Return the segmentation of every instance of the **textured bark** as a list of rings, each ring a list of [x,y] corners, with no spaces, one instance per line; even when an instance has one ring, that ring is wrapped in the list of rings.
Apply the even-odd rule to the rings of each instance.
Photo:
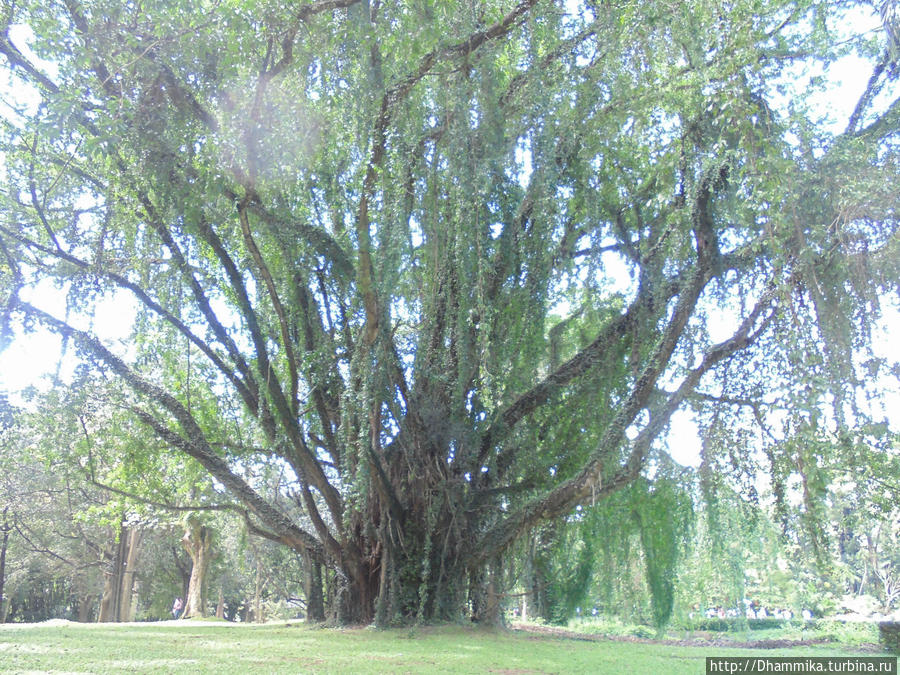
[[[133,621],[136,613],[138,596],[138,566],[143,534],[140,530],[128,528],[124,566],[122,573],[122,585],[120,595],[120,605],[118,615],[118,621]]]
[[[81,593],[78,598],[78,622],[85,623],[90,621],[92,612],[94,608],[96,600],[96,595],[92,594],[87,594]]]
[[[3,533],[0,537],[0,623],[4,623],[8,606],[8,602],[4,593],[6,576],[6,560],[9,538],[11,527],[5,519],[9,509],[8,505],[3,508],[3,515],[4,519],[2,525],[0,525],[0,533]]]
[[[104,572],[104,585],[97,622],[117,622],[128,621],[133,618],[133,598],[135,587],[138,559],[142,537],[138,530],[122,526],[119,531],[118,539],[112,551],[107,553],[108,564]]]
[[[183,618],[201,617],[206,616],[206,582],[209,565],[211,561],[212,532],[209,528],[192,518],[187,521],[185,533],[181,541],[183,547],[190,557],[192,562],[192,568],[185,603]]]
[[[494,560],[491,564],[474,575],[470,581],[470,600],[472,620],[482,625],[498,627],[504,625],[504,617],[502,609],[502,568],[499,560]]]
[[[325,621],[325,612],[322,579],[322,564],[314,560],[310,559],[305,562],[305,586],[307,606],[307,615],[306,620],[310,623],[319,623]]]

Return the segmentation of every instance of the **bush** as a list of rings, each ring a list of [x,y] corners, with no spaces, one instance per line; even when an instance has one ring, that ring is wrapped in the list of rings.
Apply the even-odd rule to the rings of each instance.
[[[692,624],[692,629],[700,631],[725,632],[735,629],[736,619],[725,619],[715,617],[711,618],[703,618],[698,620]]]
[[[638,625],[629,628],[626,634],[640,638],[652,638],[657,637],[657,632],[653,629],[647,626]]]
[[[776,629],[783,628],[788,623],[785,619],[769,618],[764,618],[760,619],[749,619],[747,620],[750,630],[757,630]]]
[[[691,629],[700,631],[723,632],[743,631],[749,627],[750,630],[756,630],[777,629],[785,627],[789,622],[785,620],[773,618],[755,619],[747,619],[740,617],[719,618],[714,617],[712,618],[702,618],[690,624]]]
[[[900,622],[881,622],[879,626],[880,641],[887,651],[900,655]]]

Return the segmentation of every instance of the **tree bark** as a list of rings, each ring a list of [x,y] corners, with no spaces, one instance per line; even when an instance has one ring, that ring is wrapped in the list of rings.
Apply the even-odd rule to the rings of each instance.
[[[307,606],[307,614],[306,619],[308,623],[320,623],[325,621],[325,614],[322,581],[322,563],[315,561],[310,555],[305,562],[305,587]]]
[[[470,577],[470,597],[472,620],[482,625],[498,627],[503,625],[504,619],[501,603],[502,597],[502,568],[501,563],[498,559],[493,561],[484,569]]]
[[[138,586],[137,580],[138,562],[143,535],[139,529],[129,528],[127,532],[126,550],[122,575],[122,585],[120,593],[120,604],[118,615],[118,621],[133,621],[136,615]]]
[[[2,533],[2,538],[0,538],[0,623],[4,623],[9,603],[4,593],[5,587],[6,559],[11,526],[6,519],[9,507],[8,505],[3,508],[3,523],[0,527],[0,533]]]
[[[78,622],[83,623],[89,622],[96,598],[95,594],[80,593],[78,599]]]
[[[132,609],[138,559],[142,537],[140,531],[121,525],[119,531],[117,541],[113,552],[107,554],[111,560],[111,566],[104,571],[104,590],[101,598],[98,622],[119,622],[132,620],[134,615]]]
[[[253,621],[257,623],[263,623],[262,591],[265,583],[262,578],[261,563],[258,559],[257,561],[254,590],[254,594],[252,608]]]
[[[193,518],[187,521],[185,533],[181,541],[182,545],[191,558],[192,566],[188,589],[185,600],[185,607],[183,618],[202,617],[206,615],[206,579],[211,557],[212,531]]]
[[[118,612],[123,579],[122,575],[124,564],[126,537],[124,528],[120,527],[115,545],[112,552],[106,551],[105,556],[111,559],[110,564],[104,571],[104,588],[101,598],[98,622],[102,623],[118,621]]]

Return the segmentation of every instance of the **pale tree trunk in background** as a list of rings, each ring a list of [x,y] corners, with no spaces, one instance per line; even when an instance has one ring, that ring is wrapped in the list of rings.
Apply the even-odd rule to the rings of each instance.
[[[98,598],[94,585],[85,576],[80,574],[76,578],[75,592],[77,599],[77,621],[81,623],[86,623],[90,621]]]
[[[184,548],[191,558],[192,564],[191,574],[186,598],[183,618],[201,617],[206,615],[206,578],[211,558],[212,531],[207,527],[190,518],[186,526],[186,531],[181,541]]]
[[[499,559],[490,563],[486,569],[482,570],[476,575],[472,575],[470,582],[470,600],[473,619],[482,624],[492,626],[499,626],[504,623],[504,619],[501,606],[502,590],[502,567]]]
[[[105,578],[104,589],[101,597],[98,617],[97,622],[101,623],[114,621],[114,606],[115,602],[114,593],[115,586],[112,577],[115,575],[104,573]]]
[[[125,545],[125,535],[120,529],[118,540],[112,552],[104,551],[104,557],[111,557],[111,564],[109,568],[104,570],[104,586],[101,598],[99,612],[97,621],[101,623],[116,621],[122,578],[123,558],[123,549]]]
[[[104,573],[105,579],[103,594],[101,599],[98,622],[116,622],[127,621],[133,617],[132,606],[136,571],[142,536],[139,531],[122,525],[120,529],[118,539],[113,552],[110,556],[112,560],[111,568]]]
[[[222,588],[220,586],[218,593],[218,599],[215,616],[219,619],[224,619],[224,609],[225,607],[224,596]]]
[[[138,588],[137,579],[138,558],[142,541],[142,531],[132,528],[127,530],[127,536],[124,565],[122,572],[122,585],[120,591],[120,605],[118,611],[118,621],[133,621],[137,607],[137,592]]]
[[[263,615],[261,597],[263,583],[261,573],[261,565],[259,561],[257,561],[256,575],[253,607],[254,619],[257,623],[263,623]]]
[[[6,518],[9,507],[8,505],[3,508],[3,520],[0,526],[0,623],[4,623],[8,609],[9,603],[4,594],[6,565],[6,557],[11,527]]]
[[[89,621],[95,600],[96,600],[96,595],[81,593],[78,600],[78,622],[85,623]]]

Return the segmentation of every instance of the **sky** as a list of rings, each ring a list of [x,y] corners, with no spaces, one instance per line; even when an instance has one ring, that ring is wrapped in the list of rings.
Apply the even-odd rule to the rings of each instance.
[[[61,339],[48,331],[38,328],[32,332],[19,335],[7,349],[0,353],[0,392],[6,392],[12,402],[21,402],[20,392],[30,387],[46,389],[51,385],[50,376],[58,372],[65,381],[76,365],[76,357],[70,353],[61,362]],[[869,78],[871,67],[864,59],[851,55],[840,60],[825,71],[809,73],[803,77],[822,75],[827,83],[826,87],[811,99],[813,106],[827,116],[826,127],[835,132],[842,131]],[[97,304],[92,316],[69,316],[72,322],[93,330],[119,354],[125,351],[136,309],[134,302],[127,294],[105,297]],[[699,464],[700,443],[697,429],[690,412],[679,412],[673,417],[668,443],[670,454],[679,463],[695,466]],[[19,86],[0,68],[0,114],[9,119],[12,114],[11,104],[33,109],[38,102],[35,93]],[[67,316],[63,293],[46,281],[22,292],[22,298],[59,317]],[[896,350],[891,350],[892,340],[900,331],[900,308],[895,301],[892,306],[888,303],[888,311],[875,335],[875,349],[883,356],[896,358]],[[11,40],[51,76],[56,76],[53,64],[39,62],[27,47],[34,36],[26,26],[12,26],[9,32]],[[880,29],[878,16],[859,14],[851,22],[853,33]],[[884,385],[888,391],[886,415],[900,409],[900,397],[895,380]],[[724,318],[721,322],[722,338],[729,336],[734,323]],[[787,106],[789,100],[774,101],[776,106]],[[898,95],[896,90],[883,93],[884,97]],[[523,166],[530,165],[529,157],[522,157]],[[3,163],[0,155],[0,179],[3,173]]]

